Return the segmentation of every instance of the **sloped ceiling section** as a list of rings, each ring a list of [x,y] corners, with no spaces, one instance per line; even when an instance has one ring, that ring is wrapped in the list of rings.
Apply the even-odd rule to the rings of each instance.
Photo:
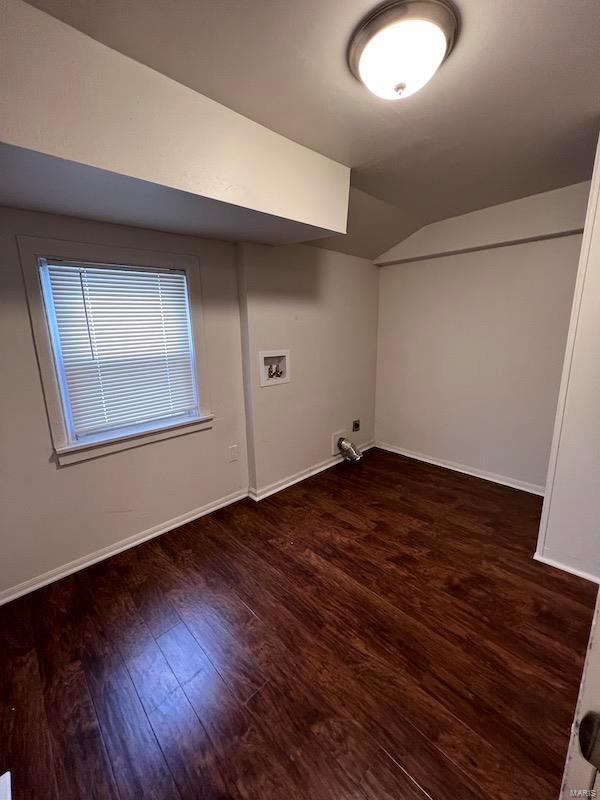
[[[584,225],[590,189],[590,181],[580,183],[472,212],[425,226],[392,247],[374,260],[380,267],[439,257],[445,255],[501,246],[508,244],[581,233]]]
[[[276,243],[307,240],[346,230],[350,168],[288,139],[108,47],[21,0],[0,0],[0,93],[3,99],[0,132],[5,175],[0,187],[0,203],[71,214],[74,197],[78,215],[129,223],[153,225],[164,208],[163,228],[170,217],[180,216],[196,234]]]
[[[386,203],[355,187],[350,187],[347,235],[329,237],[311,242],[315,246],[372,259],[380,253],[383,248],[387,248],[410,235],[421,226],[418,220],[396,206]]]
[[[352,194],[349,235],[324,239],[321,245],[373,257],[386,249],[397,216],[399,241],[408,232],[432,222],[589,179],[600,120],[600,2],[596,0],[492,0],[453,0],[460,16],[460,34],[455,49],[433,80],[420,92],[405,100],[391,103],[375,98],[348,72],[345,55],[353,28],[378,0],[305,0],[301,2],[178,0],[30,0],[38,6],[102,42],[291,139],[352,168]]]

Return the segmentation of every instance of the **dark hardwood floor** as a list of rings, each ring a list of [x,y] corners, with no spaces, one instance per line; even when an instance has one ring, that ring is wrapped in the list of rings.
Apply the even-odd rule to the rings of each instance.
[[[557,798],[595,597],[594,585],[532,561],[542,500],[534,496],[373,449],[359,465],[340,465],[261,502],[241,501],[0,608],[1,662],[0,772],[12,770],[15,800],[109,800],[113,798],[297,800],[514,800],[521,797]]]

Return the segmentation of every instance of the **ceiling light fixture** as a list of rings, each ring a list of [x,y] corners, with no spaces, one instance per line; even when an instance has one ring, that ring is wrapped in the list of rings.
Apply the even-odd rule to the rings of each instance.
[[[351,71],[373,94],[384,99],[398,99],[407,97],[421,89],[433,76],[453,48],[459,24],[456,15],[450,6],[440,0],[395,0],[376,9],[362,21],[353,35],[348,52],[348,60]]]

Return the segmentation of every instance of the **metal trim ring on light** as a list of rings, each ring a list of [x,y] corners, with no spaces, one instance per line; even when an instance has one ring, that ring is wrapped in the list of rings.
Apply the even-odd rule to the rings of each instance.
[[[353,75],[364,85],[358,70],[359,61],[366,44],[380,31],[389,25],[402,20],[420,19],[430,22],[438,26],[445,36],[447,44],[446,51],[442,63],[447,59],[454,46],[458,31],[458,19],[456,14],[450,6],[441,0],[394,0],[378,7],[371,12],[359,23],[350,40],[347,57],[349,67]]]

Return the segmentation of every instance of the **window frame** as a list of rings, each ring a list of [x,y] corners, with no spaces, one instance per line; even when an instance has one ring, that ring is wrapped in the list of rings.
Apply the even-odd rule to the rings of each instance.
[[[213,418],[206,378],[206,357],[199,260],[193,256],[25,236],[17,237],[34,341],[54,453],[57,463],[61,466],[161,440],[192,433],[212,427]],[[39,265],[41,259],[48,261],[59,260],[76,264],[138,269],[178,270],[185,273],[188,293],[190,326],[194,353],[193,367],[200,404],[198,417],[184,421],[170,422],[136,431],[132,425],[130,432],[116,434],[108,430],[93,441],[72,442],[65,416],[58,373],[60,366],[55,360],[53,340],[46,312]]]

